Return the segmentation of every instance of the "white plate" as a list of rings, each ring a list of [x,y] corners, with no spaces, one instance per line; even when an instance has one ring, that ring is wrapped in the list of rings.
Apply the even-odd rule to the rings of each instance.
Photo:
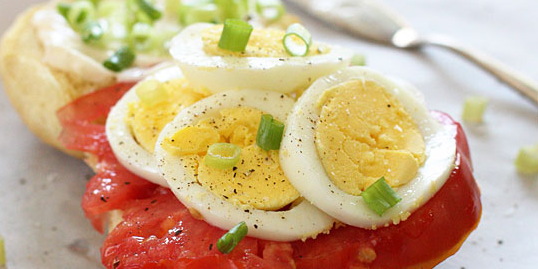
[[[514,170],[512,162],[520,146],[538,142],[538,109],[471,65],[437,49],[427,49],[425,54],[412,53],[366,43],[347,36],[304,17],[304,23],[312,32],[313,38],[350,47],[366,55],[369,66],[410,81],[425,93],[429,107],[448,112],[459,120],[464,96],[474,94],[490,96],[491,101],[486,114],[486,123],[480,126],[464,126],[470,142],[476,177],[482,191],[483,213],[481,222],[457,254],[440,264],[437,268],[536,268],[538,261],[538,179],[520,177]],[[8,102],[4,92],[0,91],[0,233],[6,238],[8,268],[99,268],[99,248],[103,239],[91,226],[84,216],[80,207],[80,199],[85,188],[86,178],[92,172],[84,164],[42,144],[26,129]],[[503,0],[480,1],[450,0],[428,1],[414,0],[408,1],[384,0],[410,19],[412,23],[425,32],[440,30],[496,56],[507,63],[524,71],[538,79],[537,61],[538,47],[536,42],[538,5],[535,0],[522,0],[508,4]],[[20,1],[0,0],[0,32],[5,31],[14,16],[35,0]],[[87,255],[78,254],[67,247],[78,239],[86,240],[89,248]]]

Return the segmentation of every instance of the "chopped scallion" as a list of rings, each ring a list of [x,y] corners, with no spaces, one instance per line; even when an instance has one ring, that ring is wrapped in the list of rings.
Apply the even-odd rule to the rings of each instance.
[[[267,151],[272,150],[279,150],[284,130],[284,124],[275,119],[269,114],[262,115],[257,133],[256,142],[259,147]]]
[[[243,19],[246,17],[248,10],[248,0],[215,0],[215,3],[219,8],[221,15],[221,20],[224,21],[228,19]]]
[[[166,0],[165,5],[165,12],[166,12],[173,15],[179,15],[179,12],[181,4],[185,0]]]
[[[212,145],[208,148],[206,156],[204,158],[204,164],[210,167],[220,169],[229,169],[235,166],[240,158],[241,152],[241,148],[235,145],[228,143],[217,143]]]
[[[386,182],[384,176],[372,184],[364,191],[360,194],[365,202],[374,212],[380,216],[382,216],[384,212],[398,203],[402,200],[398,195]]]
[[[114,17],[111,16],[115,16],[119,13],[125,12],[124,11],[125,7],[125,3],[124,3],[117,1],[105,1],[101,3],[96,7],[96,13],[98,17],[111,17],[111,19],[118,19]]]
[[[63,17],[67,19],[68,14],[71,7],[71,5],[66,3],[59,3],[57,6],[58,13],[62,15]]]
[[[298,23],[294,23],[288,27],[286,33],[283,38],[283,45],[286,51],[292,56],[305,56],[308,54],[310,47],[312,43],[312,38],[310,33],[305,27]]]
[[[82,40],[86,43],[91,43],[97,41],[101,39],[104,33],[104,31],[102,27],[99,23],[95,22],[90,22],[85,26],[81,33]]]
[[[219,42],[218,46],[223,49],[233,51],[240,52],[245,50],[253,28],[250,24],[244,21],[235,19],[227,19],[224,24],[224,27]]]
[[[350,65],[353,66],[365,66],[366,62],[365,56],[361,54],[354,54],[351,60]]]
[[[282,16],[286,11],[282,1],[278,0],[257,0],[256,5],[256,9],[259,14],[264,18],[267,20],[271,21],[275,21],[281,18]]]
[[[136,3],[140,9],[141,10],[152,20],[157,20],[161,18],[162,14],[163,13],[159,10],[152,4],[147,0],[136,0]]]
[[[483,122],[483,117],[488,101],[486,98],[478,96],[472,96],[466,98],[464,104],[462,115],[462,119],[466,122],[473,123],[479,123]]]
[[[130,36],[131,42],[134,48],[138,51],[145,51],[152,48],[153,42],[152,38],[155,32],[153,28],[150,24],[140,22],[135,24],[134,24],[131,30]]]
[[[220,252],[224,254],[229,254],[237,245],[248,233],[248,227],[244,221],[242,221],[231,229],[220,238],[217,242],[217,247]]]
[[[191,7],[188,12],[182,14],[181,20],[184,25],[188,25],[199,22],[207,22],[211,23],[216,22],[219,18],[218,19],[219,12],[218,8],[216,4],[208,3],[209,4],[198,5]]]
[[[104,61],[103,65],[107,68],[113,71],[118,72],[123,70],[131,66],[133,63],[135,59],[135,54],[127,47],[123,47],[115,52],[111,57]]]
[[[93,4],[89,1],[77,1],[72,4],[68,11],[67,15],[67,19],[71,26],[76,29],[80,29],[85,26],[87,22],[93,20],[95,13],[95,9]]]
[[[515,160],[515,164],[516,168],[519,173],[532,175],[533,174],[538,174],[538,143],[537,145],[522,147],[520,150]]]
[[[206,21],[202,19],[198,21],[198,15],[191,13],[197,13],[203,10],[208,11],[215,7],[215,14],[212,14],[211,18],[212,16],[216,20],[219,16],[219,11],[214,1],[208,0],[181,0],[179,7],[179,16],[180,22],[184,25],[188,25],[197,22],[213,22],[211,21]],[[207,14],[203,15],[206,16]]]
[[[146,106],[152,106],[156,104],[161,103],[168,100],[168,93],[165,88],[159,81],[154,79],[150,79],[142,82],[136,87],[136,93],[141,102]]]

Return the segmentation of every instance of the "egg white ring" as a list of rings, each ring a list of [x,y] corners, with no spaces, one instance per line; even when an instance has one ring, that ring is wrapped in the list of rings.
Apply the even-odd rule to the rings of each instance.
[[[203,49],[203,42],[200,34],[202,30],[215,25],[206,23],[197,23],[189,26],[173,39],[170,53],[178,63],[185,76],[194,86],[206,88],[213,93],[231,90],[252,89],[290,93],[305,85],[310,85],[315,79],[333,72],[341,68],[348,66],[353,55],[353,51],[337,46],[331,46],[331,50],[326,54],[302,57],[285,57],[281,58],[269,57],[244,57],[222,56],[208,56]]]
[[[402,86],[366,67],[350,67],[339,71],[331,75],[318,79],[298,100],[293,111],[288,118],[280,152],[281,165],[288,179],[301,194],[319,208],[336,219],[350,225],[368,229],[373,229],[392,223],[397,224],[400,220],[404,220],[415,210],[425,203],[443,186],[454,167],[456,144],[455,138],[456,132],[456,127],[451,125],[442,125],[434,119],[424,105],[422,96],[406,83]],[[425,153],[427,157],[423,166],[419,168],[416,177],[406,184],[394,189],[402,199],[399,203],[385,212],[383,216],[379,216],[367,206],[362,197],[349,194],[337,187],[328,176],[319,157],[315,143],[314,132],[321,110],[316,104],[325,91],[350,80],[370,80],[376,82],[397,98],[415,121],[425,140]]]
[[[294,104],[293,100],[280,93],[275,92],[247,90],[218,93],[201,100],[180,112],[176,118],[164,128],[159,137],[156,148],[155,153],[162,176],[166,179],[171,189],[179,200],[186,206],[194,209],[200,213],[206,222],[225,230],[230,229],[240,222],[245,221],[249,228],[248,236],[277,241],[290,241],[308,238],[329,230],[334,223],[334,219],[327,215],[305,200],[301,201],[297,206],[285,211],[267,211],[237,206],[226,200],[214,194],[198,183],[196,178],[185,170],[179,157],[171,154],[162,148],[162,143],[165,138],[171,136],[184,127],[195,124],[200,120],[204,118],[217,116],[220,110],[242,106],[256,108],[270,114],[279,120],[284,121]]]
[[[129,111],[129,103],[141,101],[136,93],[136,87],[143,81],[154,79],[164,82],[183,77],[180,69],[176,66],[160,70],[144,79],[127,92],[116,104],[111,110],[107,119],[106,126],[106,134],[112,149],[119,162],[131,172],[139,176],[152,182],[168,188],[166,181],[160,174],[158,169],[157,162],[152,154],[141,146],[135,139],[130,126],[126,121]]]

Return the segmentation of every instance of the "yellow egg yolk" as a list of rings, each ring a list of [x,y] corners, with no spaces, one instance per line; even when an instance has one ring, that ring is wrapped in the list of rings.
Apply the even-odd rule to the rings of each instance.
[[[285,176],[280,166],[278,151],[271,151],[267,152],[258,147],[255,141],[260,120],[263,113],[259,110],[247,107],[234,108],[221,110],[218,116],[203,119],[197,124],[185,127],[163,141],[163,148],[176,156],[180,156],[185,168],[196,178],[200,184],[216,195],[231,202],[236,205],[264,210],[279,210],[299,198],[299,193],[291,184]],[[220,142],[233,143],[241,148],[241,156],[236,166],[230,169],[220,169],[209,167],[202,161],[209,146]]]
[[[255,28],[252,32],[244,52],[235,52],[219,48],[218,44],[222,33],[223,25],[217,25],[215,26],[204,29],[201,34],[203,42],[203,48],[205,53],[209,55],[220,56],[251,57],[269,57],[280,58],[291,57],[284,48],[282,40],[285,34],[285,31],[272,28]],[[331,49],[328,47],[323,45],[311,44],[308,55],[319,55],[328,53]]]
[[[177,114],[184,108],[205,97],[205,95],[194,90],[185,79],[175,79],[163,83],[162,85],[169,96],[161,102],[150,105],[145,104],[142,102],[133,102],[128,104],[128,114],[126,118],[126,122],[131,128],[132,133],[137,142],[146,150],[153,153],[158,136],[165,125],[172,121]]]
[[[398,100],[375,82],[354,80],[339,85],[326,91],[320,99],[318,105],[321,109],[320,116],[315,128],[315,143],[324,168],[331,179],[341,190],[353,195],[358,195],[371,184],[383,176],[391,187],[398,187],[412,180],[425,159],[425,147],[423,138],[414,121]]]

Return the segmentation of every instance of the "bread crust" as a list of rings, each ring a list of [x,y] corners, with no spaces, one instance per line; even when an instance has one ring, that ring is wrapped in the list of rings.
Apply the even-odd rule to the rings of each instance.
[[[84,78],[73,73],[64,72],[50,67],[43,62],[44,48],[40,41],[32,24],[32,18],[36,12],[46,7],[47,4],[41,4],[28,9],[18,16],[16,20],[6,32],[0,42],[0,73],[7,96],[29,129],[45,142],[68,154],[78,157],[84,156],[79,152],[67,150],[58,139],[62,128],[56,114],[58,109],[79,97],[95,90],[112,84],[115,80],[108,80],[92,83]]]

